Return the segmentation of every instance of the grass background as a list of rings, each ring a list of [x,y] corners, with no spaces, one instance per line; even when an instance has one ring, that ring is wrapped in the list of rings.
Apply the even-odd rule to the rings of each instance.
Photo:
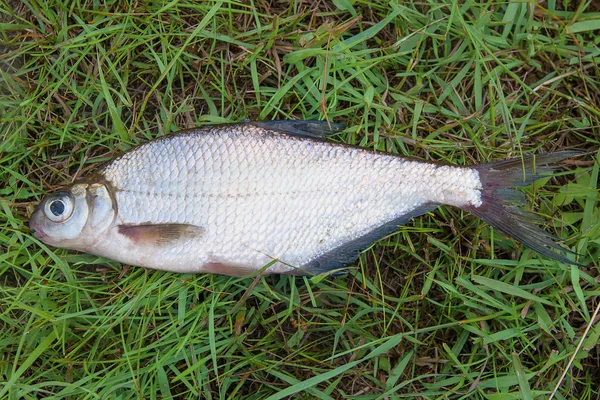
[[[68,1],[0,1],[0,399],[249,398],[460,399],[600,398],[600,324],[594,312],[599,302],[600,215],[598,186],[600,135],[600,7],[593,1],[454,2],[361,0],[273,1]],[[547,229],[562,238],[588,268],[578,268],[540,257],[458,209],[442,208],[418,219],[367,250],[348,276],[333,278],[268,277],[255,280],[206,275],[181,275],[128,267],[93,256],[49,248],[34,239],[26,226],[29,214],[41,197],[137,144],[178,129],[245,119],[321,118],[346,123],[349,128],[337,140],[381,150],[464,165],[563,149],[584,150],[589,155],[565,163],[569,170],[526,190],[532,208],[547,221]]]

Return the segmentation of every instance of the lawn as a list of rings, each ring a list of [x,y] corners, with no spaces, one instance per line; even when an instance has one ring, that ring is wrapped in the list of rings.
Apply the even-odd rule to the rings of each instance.
[[[0,0],[0,399],[136,399],[141,398],[252,399],[311,398],[328,399],[600,399],[600,196],[598,185],[600,162],[600,8],[595,1],[458,2],[361,0],[271,1],[76,1]],[[566,149],[588,153],[561,164],[566,168],[526,189],[527,209],[541,216],[545,229],[562,239],[585,267],[564,264],[539,255],[456,208],[444,207],[417,219],[367,249],[347,275],[307,277],[271,276],[245,280],[213,275],[182,275],[127,266],[94,256],[48,247],[34,238],[26,223],[39,199],[134,146],[180,129],[241,120],[323,119],[347,124],[347,130],[331,139],[377,150],[465,165]]]

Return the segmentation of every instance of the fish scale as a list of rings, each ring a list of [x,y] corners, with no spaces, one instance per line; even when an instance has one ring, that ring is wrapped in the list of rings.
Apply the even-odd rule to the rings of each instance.
[[[283,261],[273,268],[275,272],[282,272],[308,264],[313,259],[429,201],[438,201],[449,190],[460,190],[465,196],[453,200],[461,202],[477,201],[479,182],[476,171],[458,167],[440,167],[434,164],[424,164],[351,147],[332,147],[329,143],[300,140],[291,136],[268,132],[252,127],[197,131],[152,142],[109,164],[101,173],[116,191],[120,222],[126,225],[175,223],[201,226],[207,233],[193,242],[175,245],[170,253],[193,255],[203,263],[242,263],[260,267],[274,260]],[[146,182],[153,182],[149,197]],[[436,192],[423,195],[427,188],[433,188]],[[433,176],[438,169],[440,176]]]
[[[535,226],[510,202],[516,198],[512,189],[537,179],[533,171],[546,172],[554,170],[550,164],[579,154],[572,152],[562,152],[468,167],[431,163],[327,141],[328,123],[312,121],[269,121],[216,126],[168,136],[144,144],[110,162],[94,176],[47,197],[31,217],[30,224],[39,238],[49,244],[88,252],[130,264],[176,272],[207,272],[240,276],[262,271],[266,273],[320,273],[348,266],[357,259],[359,252],[412,218],[444,205],[457,206],[483,219],[502,231],[543,254],[561,261],[574,263],[551,249],[569,253],[555,242],[552,236]],[[69,215],[49,215],[56,209],[69,210]],[[63,202],[62,206],[50,207],[55,202]]]

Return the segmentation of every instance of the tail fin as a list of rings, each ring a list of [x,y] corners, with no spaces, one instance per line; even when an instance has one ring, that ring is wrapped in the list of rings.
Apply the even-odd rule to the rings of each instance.
[[[518,208],[518,204],[523,202],[525,197],[523,193],[512,189],[516,187],[526,186],[543,176],[544,172],[551,172],[561,167],[549,165],[582,154],[574,151],[562,151],[519,159],[512,159],[475,166],[478,171],[482,186],[481,199],[483,204],[478,207],[471,206],[463,207],[466,211],[482,219],[504,234],[517,240],[541,254],[561,262],[583,266],[568,259],[564,254],[573,252],[561,246],[556,242],[558,238],[539,228],[535,224],[541,222],[536,216]],[[558,250],[562,255],[552,249]]]

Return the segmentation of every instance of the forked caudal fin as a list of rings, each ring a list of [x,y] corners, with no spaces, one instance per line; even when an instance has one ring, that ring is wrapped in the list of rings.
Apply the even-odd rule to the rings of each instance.
[[[539,253],[551,258],[569,264],[582,266],[553,250],[557,250],[562,253],[574,253],[556,243],[559,239],[535,225],[539,220],[536,216],[518,208],[517,205],[524,200],[524,194],[512,189],[518,187],[525,186],[544,176],[543,173],[553,171],[561,167],[549,165],[583,154],[575,151],[562,151],[519,159],[513,159],[478,165],[474,167],[478,171],[482,186],[481,198],[482,203],[479,207],[471,206],[462,207],[464,210],[482,219],[504,234],[517,240]]]

